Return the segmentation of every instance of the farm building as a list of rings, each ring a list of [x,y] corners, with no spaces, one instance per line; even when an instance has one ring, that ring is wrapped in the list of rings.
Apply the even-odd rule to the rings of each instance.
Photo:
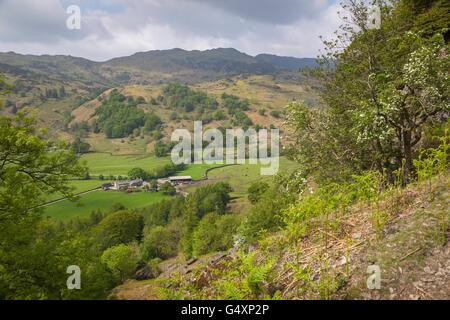
[[[174,177],[169,177],[169,181],[173,184],[183,184],[192,182],[192,177],[190,176],[172,176]]]
[[[141,179],[136,179],[138,180],[134,180],[128,181],[129,180],[121,181],[116,181],[113,183],[113,187],[110,189],[119,190],[137,188],[143,186],[144,181]]]
[[[102,187],[103,191],[106,191],[112,188],[113,188],[113,184],[111,183],[104,183],[106,184],[102,184]]]

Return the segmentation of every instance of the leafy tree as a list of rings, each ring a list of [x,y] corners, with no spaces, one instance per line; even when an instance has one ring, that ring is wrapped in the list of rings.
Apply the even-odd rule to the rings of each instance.
[[[279,216],[280,210],[282,210],[287,204],[286,198],[282,197],[276,190],[270,189],[261,196],[255,206],[251,208],[247,215],[245,220],[240,228],[240,232],[244,237],[250,243],[269,232],[273,232],[279,229],[283,224],[281,219]]]
[[[108,214],[96,228],[96,231],[98,242],[103,249],[120,244],[126,244],[135,241],[140,241],[142,238],[143,224],[143,220],[142,216],[126,211],[120,211]]]
[[[119,245],[106,249],[103,253],[101,257],[101,261],[106,265],[109,270],[119,277],[123,283],[127,278],[133,274],[140,259],[139,247],[135,244],[119,244]]]
[[[171,257],[176,256],[178,248],[178,243],[180,239],[180,235],[179,228],[175,228],[171,225],[167,227],[159,226],[154,227],[147,231],[144,238],[143,251],[143,258],[147,261],[157,258],[166,259]]]
[[[134,129],[144,126],[145,122],[145,112],[138,108],[136,102],[130,97],[128,99],[121,94],[119,94],[117,90],[113,90],[106,100],[103,101],[101,106],[96,110],[95,114],[98,118],[95,124],[96,129],[94,131],[102,130],[108,138],[123,138],[133,133]]]
[[[73,199],[72,190],[68,185],[69,177],[80,176],[87,170],[78,164],[76,156],[71,151],[67,151],[67,145],[47,140],[43,131],[38,131],[35,127],[35,121],[27,116],[22,112],[18,112],[16,116],[10,117],[4,116],[0,117],[0,274],[0,299],[43,299],[48,298],[59,299],[61,292],[61,280],[66,277],[60,257],[57,252],[62,239],[62,235],[54,224],[48,222],[41,217],[42,210],[37,206],[44,201],[44,195],[59,192]],[[0,92],[3,93],[11,88],[0,79]]]
[[[218,104],[216,100],[210,97],[206,94],[202,92],[193,90],[187,86],[179,84],[169,84],[163,91],[163,100],[165,104],[172,108],[182,109],[186,112],[192,112],[195,108],[199,108],[202,110],[215,110]]]
[[[172,196],[176,194],[176,189],[174,188],[170,182],[166,182],[160,186],[160,192],[164,193],[163,194]]]
[[[162,125],[162,121],[161,120],[156,114],[152,113],[145,115],[145,117],[144,130],[147,132],[151,132],[155,130],[159,130],[160,126]]]
[[[150,174],[141,168],[132,168],[128,173],[128,177],[131,179],[139,179],[147,180],[151,178]]]
[[[238,111],[238,110],[243,111],[248,111],[249,109],[249,104],[248,100],[242,100],[238,97],[234,95],[226,94],[228,93],[223,93],[221,97],[223,105],[228,111],[231,115]]]
[[[77,154],[81,154],[88,153],[91,147],[92,146],[88,143],[82,140],[81,137],[77,136],[71,146],[73,151]]]
[[[248,197],[249,201],[253,204],[257,203],[261,196],[269,189],[269,185],[265,182],[257,181],[259,182],[254,182],[248,189]]]
[[[352,1],[348,9],[350,14],[340,31],[337,41],[325,41],[327,53],[323,58],[324,67],[316,73],[322,81],[324,89],[323,98],[328,108],[324,112],[318,111],[309,112],[295,104],[291,104],[290,117],[298,136],[298,156],[303,157],[300,153],[307,153],[305,149],[315,150],[314,144],[324,153],[317,159],[309,159],[310,164],[307,169],[317,172],[322,165],[330,167],[330,163],[334,162],[335,176],[342,176],[339,168],[343,167],[347,173],[356,173],[373,168],[386,172],[392,177],[395,170],[403,168],[403,182],[407,183],[413,173],[412,161],[422,137],[422,129],[427,124],[440,121],[448,117],[449,111],[448,99],[449,93],[449,82],[445,75],[449,65],[448,45],[437,29],[434,36],[424,36],[419,30],[411,31],[411,16],[408,11],[408,1],[401,1],[394,3],[394,7],[382,6],[383,22],[380,29],[371,30],[367,29],[368,9],[362,1]],[[349,44],[343,51],[340,46],[340,42]],[[327,178],[334,179],[330,173]],[[303,139],[310,137],[310,142]],[[310,154],[305,157],[314,157]]]
[[[235,215],[227,215],[221,216],[216,213],[209,213],[202,218],[193,233],[192,240],[192,248],[194,257],[206,254],[210,252],[228,250],[233,244],[233,236],[235,235],[238,223]]]

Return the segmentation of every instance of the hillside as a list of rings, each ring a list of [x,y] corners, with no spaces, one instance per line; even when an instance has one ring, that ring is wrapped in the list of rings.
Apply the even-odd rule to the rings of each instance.
[[[374,208],[365,201],[354,204],[346,214],[331,218],[337,225],[326,230],[318,220],[298,242],[292,242],[288,232],[282,231],[262,239],[255,245],[240,249],[236,247],[227,252],[211,254],[186,262],[178,258],[160,264],[161,274],[155,279],[142,281],[130,280],[113,291],[111,298],[138,300],[155,299],[258,299],[262,298],[289,299],[450,299],[450,247],[448,241],[443,241],[449,234],[450,219],[448,211],[450,195],[448,187],[450,180],[448,174],[433,179],[431,190],[428,182],[410,186],[400,193],[388,194],[380,204],[381,210],[389,211],[389,215],[381,231],[374,227],[372,221]],[[381,269],[381,290],[371,290],[367,288],[367,268],[371,265],[379,265]]]
[[[167,83],[189,83],[191,88],[205,93],[218,100],[223,93],[232,94],[249,101],[250,107],[245,116],[251,119],[254,124],[267,127],[270,123],[281,126],[282,117],[270,117],[269,113],[275,111],[281,114],[285,105],[292,100],[304,101],[309,105],[317,104],[317,85],[315,81],[299,74],[297,68],[302,63],[310,64],[310,59],[285,58],[290,62],[286,65],[282,57],[270,56],[269,60],[261,56],[253,57],[233,49],[220,49],[201,51],[188,51],[180,49],[149,51],[101,62],[68,56],[37,56],[12,53],[0,53],[0,71],[13,86],[12,93],[6,95],[6,107],[0,112],[8,114],[13,114],[25,107],[34,108],[41,127],[48,128],[52,136],[71,142],[79,132],[72,127],[84,121],[92,123],[96,111],[101,105],[101,100],[107,97],[113,89],[117,89],[126,96],[137,98],[143,97],[146,101],[138,107],[148,113],[154,113],[165,121],[164,132],[166,137],[174,127],[192,125],[190,119],[198,115],[193,112],[179,115],[177,122],[169,117],[175,111],[163,103],[154,104],[150,103],[159,97]],[[151,152],[154,144],[147,138],[140,142],[125,140],[116,141],[91,132],[86,138],[96,151],[129,154]],[[225,127],[230,125],[227,121],[219,120],[209,123],[214,127]]]
[[[69,56],[56,56],[44,55],[40,56],[16,54],[12,52],[0,53],[0,72],[10,76],[29,78],[34,77],[38,80],[44,80],[77,81],[92,85],[109,85],[135,83],[157,83],[171,81],[187,82],[191,83],[201,81],[218,79],[243,74],[276,74],[288,71],[297,71],[299,67],[312,66],[314,59],[304,59],[281,57],[270,55],[261,55],[254,57],[230,48],[219,48],[202,51],[197,50],[189,51],[181,49],[159,50],[137,53],[130,56],[116,58],[102,62],[96,62],[81,58]]]
[[[272,64],[278,67],[283,69],[292,71],[296,71],[303,68],[313,68],[318,66],[316,59],[310,58],[301,58],[303,59],[292,57],[282,57],[274,55],[266,54],[258,54],[255,58],[260,61]]]

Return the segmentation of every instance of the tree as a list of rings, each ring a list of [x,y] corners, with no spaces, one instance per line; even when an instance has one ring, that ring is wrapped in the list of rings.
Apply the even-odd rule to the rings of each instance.
[[[77,136],[72,144],[72,150],[77,154],[81,154],[88,153],[91,147],[92,146],[88,143],[82,140],[81,137]]]
[[[170,182],[165,182],[160,186],[160,190],[159,191],[166,195],[168,195],[172,196],[176,194],[176,190],[172,185]]]
[[[123,244],[119,244],[119,245],[109,248],[102,253],[101,259],[102,263],[104,263],[111,272],[119,277],[123,283],[127,278],[133,274],[140,259],[139,247],[135,244],[131,244],[127,245]]]
[[[68,182],[69,178],[75,176],[81,177],[87,172],[86,168],[78,164],[78,160],[74,153],[67,150],[67,146],[62,143],[54,143],[41,137],[35,128],[35,121],[28,117],[23,113],[19,113],[14,117],[0,117],[0,205],[0,221],[10,221],[19,220],[40,211],[32,209],[43,201],[42,195],[59,192],[66,196],[73,198]]]
[[[248,189],[248,197],[249,201],[253,204],[257,203],[261,196],[265,193],[268,188],[269,190],[269,185],[265,182],[257,181],[259,182],[254,182]]]
[[[145,121],[144,128],[146,132],[151,132],[155,130],[159,129],[162,124],[162,122],[160,118],[155,114],[154,113],[150,113],[145,116]]]
[[[157,226],[150,229],[146,234],[144,238],[143,251],[143,258],[148,261],[157,258],[166,259],[171,257],[176,256],[178,248],[178,243],[180,239],[180,233],[179,229],[169,225],[170,226],[165,227],[161,226]]]
[[[286,199],[276,191],[269,188],[261,197],[254,207],[251,208],[243,223],[240,228],[240,232],[245,238],[248,243],[250,243],[259,238],[267,232],[272,232],[277,230],[282,224],[279,214],[282,209],[286,206]]]
[[[195,229],[192,236],[192,248],[194,257],[206,254],[210,252],[228,250],[233,244],[233,239],[238,225],[238,221],[234,215],[227,215],[221,216],[216,213],[211,213],[204,216],[200,221],[198,225]]]
[[[143,220],[142,216],[126,211],[120,211],[108,214],[96,228],[97,239],[100,245],[103,249],[120,244],[126,244],[135,241],[140,241],[142,238],[143,224]]]
[[[128,173],[128,177],[131,179],[140,179],[147,180],[151,178],[150,174],[141,168],[132,168]]]
[[[18,112],[16,116],[11,117],[5,116],[0,117],[0,299],[43,299],[48,298],[59,299],[61,294],[60,280],[65,277],[59,254],[54,255],[59,249],[62,235],[55,226],[41,217],[42,209],[38,207],[44,200],[44,196],[58,192],[73,199],[72,188],[68,186],[68,178],[82,176],[87,169],[78,164],[77,158],[72,151],[68,151],[67,144],[47,140],[44,131],[38,131],[35,127],[35,121],[22,112]],[[8,86],[0,79],[0,93],[10,90]]]
[[[376,169],[392,177],[395,170],[403,169],[403,183],[408,183],[413,170],[412,160],[420,142],[424,125],[446,119],[449,115],[449,82],[444,71],[449,69],[448,46],[437,29],[432,37],[425,36],[418,30],[411,31],[411,15],[405,12],[408,8],[407,1],[396,2],[393,7],[381,4],[383,17],[380,29],[369,30],[366,25],[368,20],[368,10],[363,1],[351,0],[348,8],[350,16],[341,28],[335,41],[324,41],[328,51],[322,58],[323,66],[317,73],[324,87],[323,99],[328,108],[324,111],[308,112],[294,104],[289,118],[297,120],[293,122],[299,138],[301,153],[307,152],[303,147],[310,150],[319,149],[324,154],[310,164],[309,169],[317,171],[321,169],[324,160],[325,164],[335,163],[335,176],[341,176],[339,167],[350,168],[347,173],[355,173],[359,170]],[[310,141],[300,142],[302,138],[309,137]],[[342,50],[342,44],[347,45]]]

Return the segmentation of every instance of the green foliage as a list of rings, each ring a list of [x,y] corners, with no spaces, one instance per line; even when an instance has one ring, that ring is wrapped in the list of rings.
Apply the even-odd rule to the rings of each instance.
[[[39,133],[34,127],[34,121],[19,112],[14,118],[0,117],[0,155],[2,162],[0,169],[0,221],[17,221],[34,214],[39,210],[31,209],[42,203],[44,194],[52,194],[58,192],[72,198],[71,189],[67,184],[70,176],[83,176],[87,169],[78,164],[76,156],[68,150],[65,144],[51,142],[45,139],[43,132]]]
[[[120,244],[126,244],[135,241],[139,241],[142,239],[143,223],[143,219],[140,215],[126,211],[117,211],[106,216],[96,228],[97,240],[101,248],[106,249],[106,248]]]
[[[77,136],[71,146],[74,153],[78,154],[82,154],[87,153],[90,151],[91,145],[88,143],[82,140],[81,137]]]
[[[161,126],[163,123],[161,119],[155,114],[153,113],[149,113],[151,114],[146,114],[145,117],[144,130],[147,132],[151,132],[155,130],[159,130]]]
[[[151,177],[151,175],[147,172],[141,168],[132,168],[128,173],[128,177],[131,179],[138,179],[149,180]]]
[[[263,195],[262,194],[257,202],[249,211],[240,229],[240,232],[244,237],[248,243],[250,243],[268,233],[278,230],[283,225],[283,221],[279,218],[280,210],[287,205],[287,199],[280,195],[276,190],[268,189]]]
[[[178,253],[178,245],[180,238],[180,232],[179,227],[176,221],[174,223],[166,227],[160,226],[153,227],[146,231],[143,244],[143,258],[147,261],[157,258],[165,259],[170,258],[174,256]]]
[[[257,181],[259,182],[254,182],[249,188],[247,194],[248,192],[248,198],[251,203],[252,204],[256,204],[264,193],[269,189],[269,184],[265,182],[263,182]]]
[[[265,261],[259,262],[255,253],[250,253],[246,255],[241,254],[232,265],[228,266],[221,275],[220,280],[215,281],[214,285],[218,289],[219,299],[233,300],[252,299],[271,298],[271,294],[267,291],[266,284],[272,282],[274,275],[273,268],[275,264],[275,259],[269,259]]]
[[[324,67],[316,72],[324,87],[323,98],[327,106],[327,110],[309,110],[294,103],[288,109],[290,122],[297,133],[298,139],[293,153],[305,164],[305,171],[326,180],[350,180],[352,174],[359,174],[373,168],[392,176],[394,171],[403,168],[403,183],[408,183],[414,175],[413,160],[422,136],[423,128],[434,121],[445,120],[448,116],[449,81],[445,71],[450,68],[450,55],[443,53],[449,50],[440,29],[435,30],[433,36],[425,36],[418,28],[411,28],[417,16],[405,14],[404,0],[382,8],[382,24],[380,29],[368,30],[365,25],[367,20],[368,8],[356,1],[347,7],[349,14],[337,34],[339,41],[324,41],[327,49],[323,59]],[[343,51],[339,42],[349,42]]]
[[[202,218],[192,234],[192,248],[194,256],[199,256],[210,252],[219,251],[223,251],[233,246],[233,236],[235,235],[238,224],[237,216],[231,215],[227,215],[221,216],[216,213],[209,213]]]
[[[217,108],[217,101],[206,94],[202,92],[193,90],[187,86],[179,84],[169,84],[163,91],[163,102],[168,106],[172,108],[180,109],[186,112],[192,112],[196,108],[200,109],[202,114],[206,110],[213,110]]]
[[[145,122],[145,115],[143,111],[137,108],[137,103],[130,97],[127,101],[126,97],[121,94],[116,90],[113,90],[106,100],[103,101],[101,106],[96,110],[95,114],[98,118],[95,125],[97,131],[102,130],[108,138],[123,138],[131,134],[134,129],[144,126]],[[150,114],[148,126],[153,125],[154,120]]]
[[[252,125],[252,122],[244,112],[249,110],[249,104],[248,100],[241,100],[239,97],[225,93],[223,93],[221,97],[223,106],[227,109],[229,114],[233,117],[232,120],[232,124],[236,126],[240,126],[247,127]]]
[[[174,145],[173,143],[167,143],[167,144],[160,141],[157,141],[154,148],[154,152],[156,157],[165,157],[169,154],[172,149]]]
[[[241,100],[239,97],[225,93],[223,93],[221,97],[223,105],[228,111],[230,115],[232,115],[239,110],[242,111],[248,111],[249,109],[249,104],[248,100]]]
[[[101,260],[107,267],[112,273],[119,277],[123,283],[127,278],[131,276],[136,269],[137,264],[140,260],[140,256],[139,249],[137,245],[133,243],[128,245],[122,244],[116,245],[118,246],[111,247],[104,251],[101,257]]]
[[[160,190],[159,191],[166,195],[170,195],[172,196],[176,194],[176,190],[172,185],[170,182],[165,182],[160,186]]]
[[[281,116],[281,115],[280,111],[276,110],[272,110],[270,113],[271,116],[275,118],[280,118]]]

